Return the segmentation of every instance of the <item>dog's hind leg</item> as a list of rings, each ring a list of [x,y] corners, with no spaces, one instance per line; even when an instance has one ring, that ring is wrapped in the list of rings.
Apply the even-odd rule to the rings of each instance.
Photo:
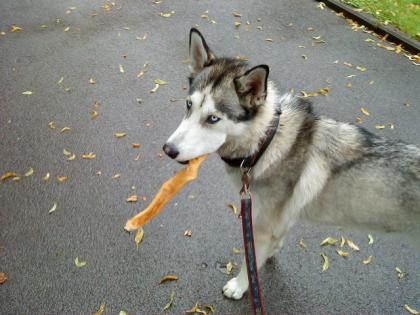
[[[223,288],[223,292],[226,297],[237,300],[241,299],[243,295],[248,289],[248,279],[247,270],[246,266],[245,259],[243,259],[240,271],[237,277],[233,278],[227,282]],[[254,229],[254,238],[256,254],[257,264],[257,268],[260,269],[265,263],[273,249],[273,244],[271,236],[265,230],[264,232],[258,229]]]

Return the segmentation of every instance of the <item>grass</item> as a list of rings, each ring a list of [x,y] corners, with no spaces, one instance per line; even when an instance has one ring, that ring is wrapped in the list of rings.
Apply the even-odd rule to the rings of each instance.
[[[420,0],[342,0],[343,2],[356,8],[363,9],[363,12],[366,12],[372,15],[384,24],[391,24],[414,38],[420,41]]]

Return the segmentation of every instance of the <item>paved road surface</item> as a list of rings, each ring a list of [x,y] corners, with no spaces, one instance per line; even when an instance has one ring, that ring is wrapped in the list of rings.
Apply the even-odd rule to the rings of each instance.
[[[239,200],[224,172],[222,162],[216,156],[206,162],[198,180],[180,193],[161,215],[145,228],[145,237],[139,249],[134,245],[134,236],[124,232],[122,228],[127,218],[143,208],[163,181],[181,167],[160,154],[162,145],[183,116],[184,102],[169,100],[185,97],[188,71],[182,62],[187,56],[188,30],[197,23],[216,54],[249,56],[252,64],[266,63],[271,66],[271,77],[283,92],[292,89],[312,92],[328,86],[331,94],[313,98],[317,111],[342,120],[355,121],[363,105],[371,114],[361,124],[380,134],[420,144],[419,68],[401,54],[380,48],[364,40],[375,37],[360,31],[354,33],[342,18],[310,1],[209,1],[164,1],[155,5],[152,1],[117,0],[115,5],[105,1],[55,0],[23,1],[3,0],[0,5],[0,42],[0,172],[13,171],[22,174],[32,166],[34,175],[0,184],[0,271],[8,274],[9,280],[0,287],[0,314],[90,314],[105,302],[107,314],[117,314],[121,309],[130,314],[181,314],[197,302],[213,304],[218,314],[249,314],[248,294],[241,302],[224,299],[220,289],[231,276],[221,272],[219,266],[230,261],[238,263],[241,257],[232,253],[232,248],[241,246],[240,222],[226,205]],[[419,252],[393,235],[373,234],[375,243],[368,247],[367,232],[342,231],[335,227],[317,227],[298,224],[288,236],[283,250],[261,273],[267,314],[405,314],[404,303],[420,310],[420,279]],[[362,250],[345,259],[336,254],[334,248],[320,248],[319,243],[326,236],[350,236]],[[169,273],[178,275],[179,281],[159,285],[160,277]],[[322,274],[321,250],[330,257],[330,268]],[[167,81],[155,94],[148,93],[157,78]],[[173,308],[162,312],[171,292],[176,292]],[[64,147],[78,155],[74,161],[67,161],[63,153]],[[133,205],[125,201],[130,194],[138,194],[140,201]],[[97,159],[83,160],[79,155],[94,151]],[[141,79],[136,76],[146,62],[150,64],[147,72]],[[400,281],[395,271],[396,265],[407,273]],[[22,27],[24,31],[10,33],[12,23]],[[74,262],[77,256],[87,265],[78,269]],[[297,246],[301,237],[306,241],[307,251]],[[126,138],[115,139],[115,132],[127,132]],[[370,266],[361,263],[370,255],[374,256]],[[60,184],[55,178],[68,175],[68,180]],[[192,238],[183,236],[185,229],[192,229]],[[169,19],[159,15],[172,11],[176,11]],[[232,11],[239,11],[243,18],[233,18]],[[141,149],[130,148],[133,142],[141,143]],[[47,213],[56,201],[57,209],[51,214]],[[41,178],[48,172],[52,175],[47,182]],[[90,115],[95,109],[99,114],[93,121]],[[327,43],[314,43],[319,35]],[[72,128],[69,132],[59,133],[64,126]],[[211,22],[200,17],[207,11]],[[375,125],[386,125],[384,130],[376,130]],[[55,121],[55,130],[48,127],[50,121]],[[235,20],[243,22],[239,28],[234,27]],[[355,66],[366,67],[366,72],[358,71]],[[96,78],[96,84],[88,84],[91,77]],[[34,93],[29,96],[21,93],[28,90]],[[136,40],[146,33],[148,39]],[[354,64],[351,69],[342,62]],[[95,100],[102,104],[96,110]]]

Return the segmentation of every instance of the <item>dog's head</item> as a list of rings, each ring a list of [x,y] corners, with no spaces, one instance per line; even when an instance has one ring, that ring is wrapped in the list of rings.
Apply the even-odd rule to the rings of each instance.
[[[169,138],[163,148],[166,154],[179,162],[185,162],[196,157],[218,151],[228,140],[241,136],[251,120],[258,114],[260,108],[265,102],[267,94],[267,82],[269,71],[268,66],[264,65],[257,66],[250,69],[246,63],[235,59],[227,58],[217,58],[210,49],[201,33],[195,28],[190,30],[189,47],[190,63],[189,94],[186,99],[186,113],[180,125]]]

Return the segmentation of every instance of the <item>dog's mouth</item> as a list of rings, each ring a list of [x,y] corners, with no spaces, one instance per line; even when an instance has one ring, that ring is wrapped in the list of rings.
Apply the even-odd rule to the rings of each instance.
[[[189,163],[189,160],[184,160],[186,161],[176,161],[179,163],[183,165],[185,165]]]

